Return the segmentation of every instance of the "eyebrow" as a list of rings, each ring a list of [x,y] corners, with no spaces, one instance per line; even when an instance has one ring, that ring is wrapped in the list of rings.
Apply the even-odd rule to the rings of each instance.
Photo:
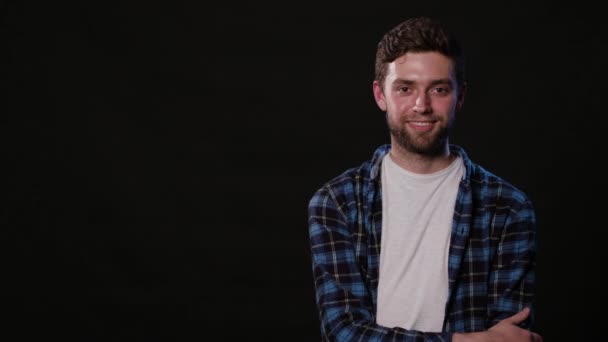
[[[430,85],[433,86],[433,85],[442,84],[448,84],[452,85],[452,81],[448,78],[443,78],[445,79],[439,79],[431,81]],[[416,83],[416,81],[404,79],[397,79],[393,81],[393,84],[400,84],[411,85]]]

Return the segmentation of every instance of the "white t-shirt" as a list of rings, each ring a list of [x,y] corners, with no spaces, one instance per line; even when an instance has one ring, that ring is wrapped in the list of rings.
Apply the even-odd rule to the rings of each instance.
[[[417,174],[406,170],[397,165],[387,153],[382,162],[382,229],[377,314],[376,318],[377,324],[387,327],[399,327],[426,332],[441,332],[443,323],[448,292],[448,260],[450,239],[455,203],[459,184],[464,174],[464,165],[460,156],[446,168],[431,174]]]

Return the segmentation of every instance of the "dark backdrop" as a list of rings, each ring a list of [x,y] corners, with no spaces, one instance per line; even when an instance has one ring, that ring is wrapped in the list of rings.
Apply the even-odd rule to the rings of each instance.
[[[211,333],[219,340],[316,341],[319,337],[307,238],[307,201],[322,183],[369,158],[378,145],[389,142],[382,114],[375,106],[371,91],[375,45],[384,32],[409,16],[424,14],[439,17],[456,30],[468,51],[469,92],[462,115],[458,116],[452,142],[462,145],[476,161],[525,190],[536,204],[539,226],[537,328],[548,341],[583,340],[600,330],[603,321],[589,310],[603,308],[603,286],[598,276],[605,271],[605,209],[606,177],[598,162],[605,157],[603,141],[605,87],[606,27],[596,8],[543,6],[501,3],[479,6],[406,4],[338,7],[291,5],[200,5],[198,1],[148,2],[87,2],[68,4],[2,1],[2,154],[3,158],[2,255],[3,312],[11,318],[2,321],[4,335],[14,332],[18,338],[56,337],[62,340],[108,341],[209,339]]]

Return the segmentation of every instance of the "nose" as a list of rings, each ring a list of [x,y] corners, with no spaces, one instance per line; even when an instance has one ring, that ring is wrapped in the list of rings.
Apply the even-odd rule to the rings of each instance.
[[[415,104],[413,108],[413,111],[417,113],[422,114],[430,112],[430,108],[431,108],[429,100],[429,95],[428,97],[426,93],[422,92],[416,97]]]

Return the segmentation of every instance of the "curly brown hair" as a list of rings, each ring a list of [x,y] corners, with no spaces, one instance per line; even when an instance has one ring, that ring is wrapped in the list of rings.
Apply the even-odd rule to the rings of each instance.
[[[459,85],[464,84],[464,77],[465,61],[463,49],[455,36],[451,33],[437,20],[426,17],[418,17],[409,19],[401,23],[386,33],[378,44],[375,65],[375,78],[383,88],[388,64],[408,52],[438,52],[448,57],[453,60],[455,65],[456,79]]]

